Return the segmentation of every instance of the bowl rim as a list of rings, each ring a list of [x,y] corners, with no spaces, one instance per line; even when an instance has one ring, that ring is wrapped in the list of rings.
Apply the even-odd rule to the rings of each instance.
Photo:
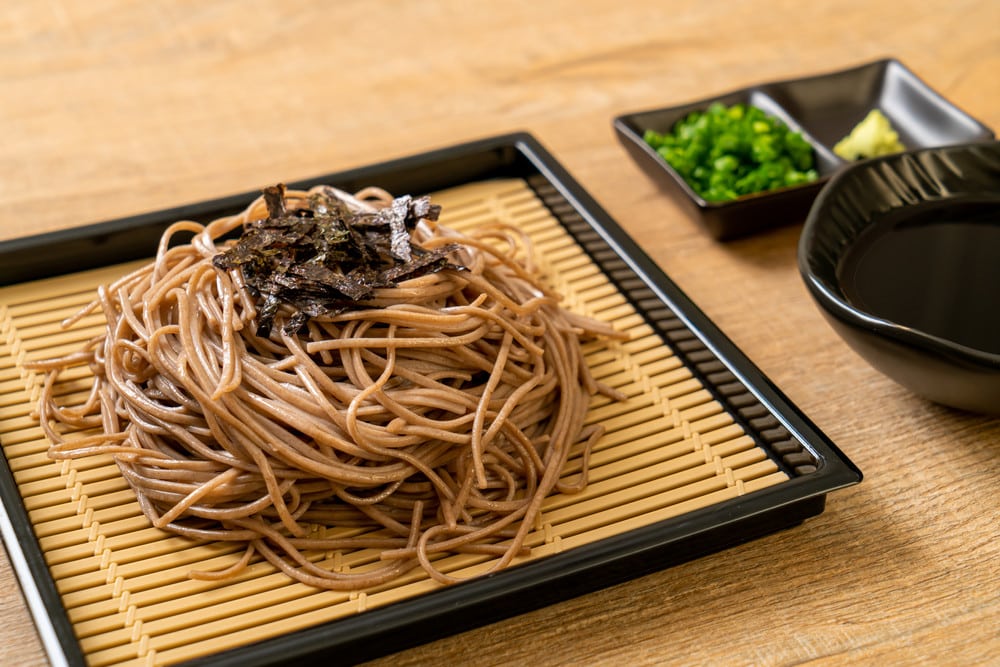
[[[869,169],[880,164],[896,162],[911,156],[934,153],[951,154],[984,147],[1000,154],[1000,140],[994,138],[949,145],[919,148],[850,163],[833,174],[816,198],[803,224],[797,247],[797,263],[802,279],[813,296],[828,313],[844,324],[863,329],[868,333],[895,340],[908,346],[936,352],[940,355],[964,360],[977,366],[1000,370],[1000,353],[989,352],[872,315],[852,305],[813,271],[812,261],[814,257],[812,251],[821,215],[832,201],[839,195],[841,182],[853,176],[856,172]],[[835,260],[839,261],[843,254],[839,253]]]

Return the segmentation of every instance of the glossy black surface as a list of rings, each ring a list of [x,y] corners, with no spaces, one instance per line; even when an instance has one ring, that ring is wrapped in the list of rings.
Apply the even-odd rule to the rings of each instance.
[[[833,153],[833,146],[874,108],[879,108],[887,116],[908,150],[991,140],[994,136],[991,130],[950,103],[895,59],[883,59],[845,70],[808,77],[765,83],[675,106],[621,115],[614,119],[616,134],[623,145],[643,169],[705,226],[712,237],[721,240],[737,238],[778,226],[802,222],[823,185],[847,163]],[[647,128],[664,133],[691,111],[705,109],[713,100],[731,104],[738,102],[752,104],[781,119],[794,129],[800,130],[814,148],[819,180],[811,184],[748,196],[730,202],[708,202],[696,194],[684,181],[642,138]]]
[[[909,152],[856,164],[840,172],[821,192],[804,225],[798,251],[799,269],[812,295],[831,324],[858,353],[879,370],[916,393],[939,403],[977,412],[1000,414],[1000,142],[992,141]]]

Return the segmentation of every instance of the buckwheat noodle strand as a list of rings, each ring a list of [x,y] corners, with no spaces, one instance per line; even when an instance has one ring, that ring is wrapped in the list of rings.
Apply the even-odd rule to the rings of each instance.
[[[467,270],[445,269],[375,290],[360,307],[333,315],[314,316],[295,334],[280,326],[294,314],[282,305],[269,336],[256,336],[259,312],[240,271],[215,268],[211,259],[227,247],[232,231],[268,215],[263,196],[240,213],[207,223],[178,222],[164,232],[154,261],[99,289],[95,301],[64,324],[70,326],[99,309],[105,315],[105,332],[71,355],[32,363],[46,375],[37,412],[55,460],[111,453],[153,526],[192,538],[238,543],[244,551],[239,561],[224,570],[190,573],[195,578],[222,579],[236,575],[258,554],[297,581],[320,588],[351,591],[385,583],[419,566],[441,584],[458,581],[439,566],[442,555],[464,553],[490,557],[492,572],[527,552],[525,544],[547,494],[583,488],[589,450],[601,429],[583,426],[590,395],[598,391],[621,398],[591,378],[579,345],[584,336],[619,336],[611,327],[562,310],[556,296],[538,281],[530,242],[522,232],[503,224],[486,225],[465,236],[423,219],[413,232],[415,242],[427,250],[457,243],[456,262]],[[322,187],[284,193],[289,203],[306,202],[314,193],[334,194],[354,211],[375,211],[393,201],[386,192],[370,188],[353,195]],[[57,390],[64,370],[87,365],[94,378],[87,396],[68,406]],[[332,552],[371,552],[365,563],[334,569],[319,559]],[[559,481],[565,462],[576,446],[584,448],[584,472],[572,483]]]

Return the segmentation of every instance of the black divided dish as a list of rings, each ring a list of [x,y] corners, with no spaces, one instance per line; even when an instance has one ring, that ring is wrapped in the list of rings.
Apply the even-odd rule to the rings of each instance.
[[[613,120],[618,139],[647,174],[703,224],[711,236],[718,240],[730,240],[784,225],[802,223],[814,199],[830,177],[848,163],[832,152],[835,144],[846,135],[873,109],[879,108],[889,120],[907,150],[988,140],[994,137],[992,130],[953,105],[895,59],[883,59],[841,71],[756,85],[677,106],[624,114]],[[699,196],[669,164],[644,141],[644,132],[649,129],[665,133],[690,112],[705,109],[715,100],[730,105],[738,102],[755,105],[786,122],[792,129],[800,131],[813,147],[819,178],[812,183],[745,196],[733,201],[709,202]]]
[[[803,279],[824,316],[849,345],[871,365],[910,390],[933,401],[961,409],[1000,415],[1000,141],[925,149],[866,161],[845,169],[822,191],[805,223],[798,248],[798,262]]]
[[[621,582],[801,523],[824,510],[827,493],[858,483],[862,473],[721,332],[642,251],[531,135],[519,133],[487,139],[288,185],[297,188],[325,182],[351,191],[375,183],[394,192],[423,193],[467,183],[502,177],[523,177],[561,223],[674,351],[790,479],[763,490],[484,577],[361,614],[186,663],[190,665],[250,665],[351,663],[387,654]],[[11,284],[149,256],[166,224],[180,218],[207,220],[239,210],[257,193],[244,194],[115,221],[0,244],[0,284]],[[49,653],[72,665],[84,665],[84,658],[42,554],[6,459],[0,456],[0,489],[7,547]]]

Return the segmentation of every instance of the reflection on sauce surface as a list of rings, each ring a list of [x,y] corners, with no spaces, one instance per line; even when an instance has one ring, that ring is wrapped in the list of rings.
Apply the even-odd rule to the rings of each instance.
[[[1000,354],[1000,204],[999,200],[930,202],[892,212],[877,220],[859,236],[838,267],[838,277],[847,299],[851,305],[872,315],[983,351]]]

